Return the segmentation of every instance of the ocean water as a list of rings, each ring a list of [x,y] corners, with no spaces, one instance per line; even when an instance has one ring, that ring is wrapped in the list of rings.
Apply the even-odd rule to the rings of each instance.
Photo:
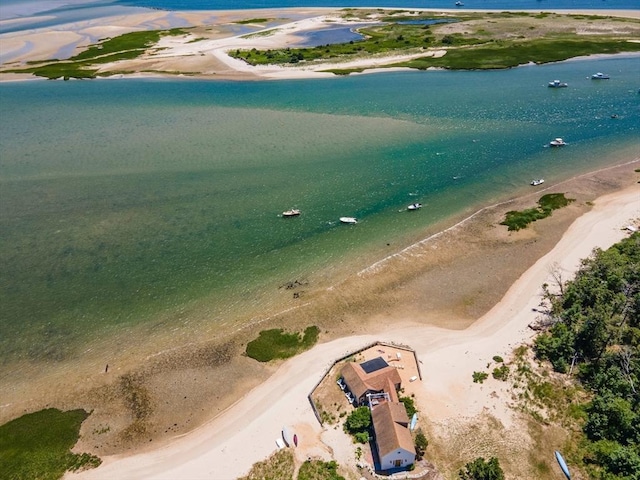
[[[0,378],[14,378],[25,368],[41,371],[60,363],[79,361],[95,344],[124,331],[139,331],[147,338],[171,330],[176,346],[214,335],[218,326],[258,319],[293,305],[282,286],[299,279],[314,288],[328,286],[415,241],[435,223],[473,211],[481,206],[530,191],[530,180],[544,176],[548,184],[635,156],[640,130],[637,57],[612,57],[487,72],[394,72],[329,79],[264,82],[216,82],[192,80],[147,80],[43,81],[0,84],[0,335]],[[114,355],[141,339],[133,334],[114,346]],[[294,206],[303,210],[299,218],[282,219],[281,212]],[[547,148],[548,141],[560,135],[569,145],[561,149]],[[598,70],[612,75],[609,81],[592,81],[586,77]],[[340,225],[339,216],[355,216],[361,221],[356,226]],[[556,78],[570,84],[564,89],[547,89],[547,82]],[[425,207],[418,212],[406,213],[406,205],[420,201]]]

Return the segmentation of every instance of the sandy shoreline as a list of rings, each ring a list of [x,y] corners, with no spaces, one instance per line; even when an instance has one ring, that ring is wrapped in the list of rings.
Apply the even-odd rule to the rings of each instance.
[[[362,19],[352,22],[344,18],[342,9],[333,8],[300,8],[224,11],[181,11],[171,12],[152,10],[142,13],[137,9],[131,14],[75,22],[42,29],[30,29],[1,34],[0,66],[4,69],[25,66],[26,62],[68,57],[100,39],[140,30],[167,29],[178,26],[201,27],[186,35],[162,38],[157,46],[136,59],[102,64],[98,72],[115,74],[112,78],[182,76],[192,78],[254,80],[313,78],[333,77],[329,69],[364,69],[365,73],[377,72],[383,66],[420,57],[431,56],[438,57],[446,54],[446,49],[430,48],[413,54],[397,55],[385,55],[332,62],[295,65],[273,65],[251,66],[226,54],[230,50],[283,48],[297,45],[301,34],[335,25],[362,24]],[[540,10],[547,12],[566,14],[583,14],[640,18],[640,10]],[[245,20],[257,17],[272,19],[268,24],[244,24],[246,31],[237,34],[236,29]],[[28,74],[13,74],[0,72],[0,81],[17,81],[35,78]],[[466,11],[453,9],[411,9],[411,11],[440,12],[444,13]],[[17,19],[8,19],[0,24],[11,25]],[[122,71],[138,73],[122,75]]]
[[[429,405],[427,416],[433,425],[449,428],[452,422],[474,417],[488,411],[508,429],[515,414],[507,407],[508,397],[496,380],[481,387],[471,382],[471,372],[483,369],[495,354],[508,358],[514,347],[530,340],[534,334],[527,326],[536,319],[542,283],[552,283],[551,270],[561,271],[566,279],[594,248],[606,248],[628,235],[625,226],[640,219],[640,185],[634,184],[621,191],[596,198],[594,208],[573,222],[553,249],[541,258],[513,284],[501,301],[469,328],[456,331],[416,323],[408,319],[388,319],[386,324],[394,324],[371,335],[346,336],[320,345],[282,364],[272,377],[248,393],[218,417],[190,433],[176,438],[161,448],[139,454],[105,457],[103,467],[80,474],[68,474],[66,478],[124,479],[143,478],[157,479],[190,478],[232,479],[246,473],[254,462],[264,459],[275,450],[275,440],[285,419],[304,435],[304,446],[295,452],[302,460],[308,455],[329,459],[332,455],[347,464],[353,464],[348,445],[341,444],[340,436],[323,430],[315,419],[306,397],[334,359],[376,340],[404,343],[415,348],[422,363],[424,379],[421,392],[417,395],[418,405]]]

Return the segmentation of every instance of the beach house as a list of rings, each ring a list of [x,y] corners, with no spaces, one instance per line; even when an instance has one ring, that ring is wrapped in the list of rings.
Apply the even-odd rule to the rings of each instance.
[[[355,399],[355,406],[367,404],[367,394],[372,394],[384,392],[397,391],[401,385],[401,379],[397,369],[391,367],[382,357],[378,357],[360,364],[353,362],[347,363],[342,369],[341,374],[348,389],[353,395]]]
[[[409,422],[404,403],[389,401],[380,403],[372,407],[371,411],[375,437],[375,441],[381,470],[387,470],[405,468],[414,463],[416,455],[414,443],[408,426]]]
[[[380,356],[371,360],[361,363],[349,362],[343,367],[341,372],[343,381],[355,399],[354,406],[363,405],[368,405],[371,411],[375,444],[380,470],[405,469],[415,462],[416,453],[414,444],[409,427],[409,421],[404,404],[399,401],[397,392],[401,386],[401,379],[397,369],[391,366]]]

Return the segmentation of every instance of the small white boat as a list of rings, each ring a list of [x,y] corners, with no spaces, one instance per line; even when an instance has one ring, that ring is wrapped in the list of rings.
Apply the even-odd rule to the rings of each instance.
[[[549,143],[550,146],[554,147],[558,147],[565,146],[566,144],[566,143],[562,138],[558,137],[559,138],[556,138]]]
[[[357,219],[354,217],[340,217],[339,219],[341,223],[350,224],[357,224]]]
[[[275,441],[276,445],[278,449],[281,449],[285,447],[285,445],[282,439],[278,438]]]
[[[591,79],[596,79],[594,80],[603,79],[610,79],[610,76],[601,72],[597,72],[591,76]]]
[[[540,185],[544,183],[544,179],[536,179],[532,181],[531,181],[530,185],[535,186],[536,186]]]
[[[560,82],[560,80],[554,80],[548,83],[548,87],[553,88],[563,88],[568,86],[568,84],[563,82]]]
[[[464,3],[460,1],[456,1],[455,4],[457,6],[464,6]]]
[[[412,203],[414,204],[410,204],[407,208],[407,210],[414,211],[412,210],[417,210],[421,208],[422,208],[422,204],[418,203]]]
[[[291,217],[298,216],[302,213],[301,212],[299,209],[292,209],[282,212],[282,216],[285,217]]]

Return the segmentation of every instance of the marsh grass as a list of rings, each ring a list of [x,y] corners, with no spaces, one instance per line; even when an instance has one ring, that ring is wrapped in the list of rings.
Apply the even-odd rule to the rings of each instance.
[[[271,18],[252,18],[250,19],[241,20],[237,21],[233,22],[233,23],[241,25],[253,24],[257,24],[266,23],[270,21],[271,21],[275,20]]]
[[[90,414],[81,409],[64,412],[51,408],[25,415],[0,426],[0,470],[2,478],[17,480],[45,479],[44,480],[61,478],[66,471],[97,467],[102,461],[97,457],[86,453],[80,454],[73,453],[69,450],[75,445],[79,437],[80,426]]]
[[[186,29],[176,28],[169,30],[141,31],[128,33],[115,37],[102,40],[98,43],[91,46],[86,50],[66,60],[48,60],[41,62],[31,62],[29,68],[7,70],[11,73],[29,73],[50,79],[62,78],[67,79],[74,78],[78,79],[95,78],[98,70],[90,66],[95,65],[137,58],[141,55],[150,47],[159,41],[162,36],[173,35],[181,35],[186,33]]]
[[[261,331],[258,338],[248,343],[246,348],[246,352],[248,356],[262,362],[266,362],[276,359],[284,359],[289,358],[304,350],[311,348],[317,341],[319,333],[319,328],[315,326],[311,326],[306,328],[302,337],[297,333],[287,333],[280,329],[273,329]]]
[[[547,217],[551,215],[552,211],[569,205],[575,199],[568,199],[561,193],[546,194],[538,200],[538,207],[527,209],[520,211],[510,211],[506,213],[506,217],[504,221],[499,224],[507,226],[509,231],[517,231],[527,227],[530,223]]]

